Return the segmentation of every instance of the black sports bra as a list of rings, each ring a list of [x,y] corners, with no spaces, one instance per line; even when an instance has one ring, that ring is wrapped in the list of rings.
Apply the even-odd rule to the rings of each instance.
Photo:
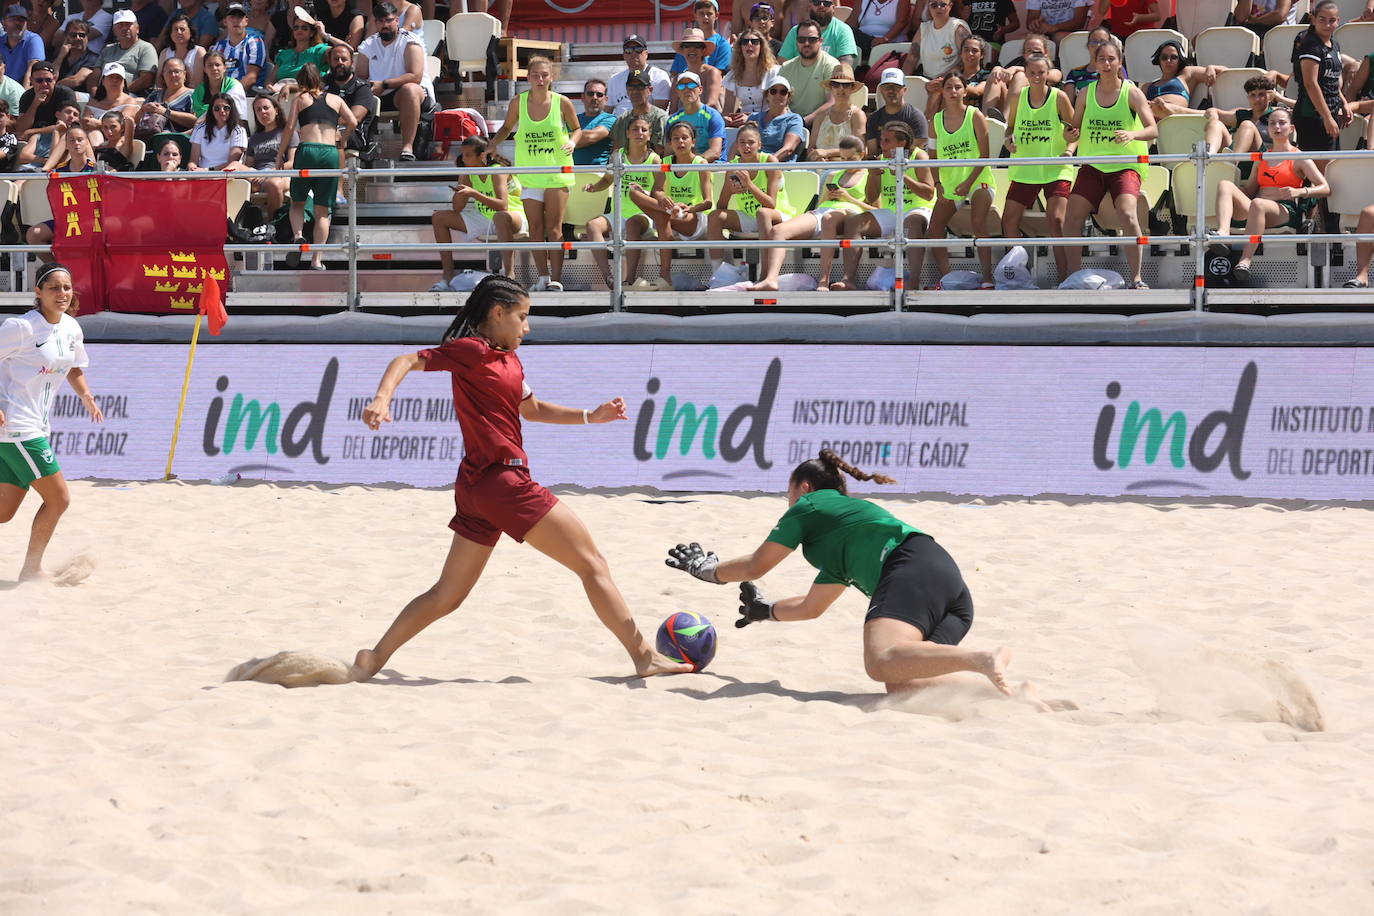
[[[325,94],[321,93],[312,103],[301,111],[298,117],[298,122],[301,127],[318,124],[333,127],[338,127],[339,115],[328,103]]]

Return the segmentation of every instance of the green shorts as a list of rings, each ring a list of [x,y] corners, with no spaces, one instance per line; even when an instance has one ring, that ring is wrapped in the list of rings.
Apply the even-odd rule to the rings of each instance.
[[[22,441],[11,440],[0,442],[0,482],[27,489],[34,480],[56,474],[61,471],[47,438],[39,437]]]
[[[307,197],[313,193],[314,205],[327,212],[333,209],[337,193],[338,177],[303,178],[295,177],[290,180],[290,196],[293,202],[304,204]],[[339,151],[336,145],[308,142],[298,145],[292,167],[299,169],[339,169]]]

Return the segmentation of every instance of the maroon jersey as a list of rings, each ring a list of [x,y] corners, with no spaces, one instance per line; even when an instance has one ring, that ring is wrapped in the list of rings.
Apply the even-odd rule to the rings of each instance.
[[[447,371],[452,373],[452,387],[455,409],[464,440],[465,457],[460,470],[460,477],[473,475],[494,464],[528,466],[528,459],[524,451],[519,404],[530,392],[524,381],[523,367],[515,352],[496,349],[481,338],[465,337],[447,341],[438,347],[419,351],[418,355],[425,361],[425,371]]]

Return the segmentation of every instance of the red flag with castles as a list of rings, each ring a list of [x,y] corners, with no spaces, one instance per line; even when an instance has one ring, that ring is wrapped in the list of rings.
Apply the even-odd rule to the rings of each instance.
[[[228,317],[219,283],[212,276],[208,276],[203,283],[203,289],[199,298],[199,312],[208,318],[209,331],[213,336],[218,336],[227,322]]]

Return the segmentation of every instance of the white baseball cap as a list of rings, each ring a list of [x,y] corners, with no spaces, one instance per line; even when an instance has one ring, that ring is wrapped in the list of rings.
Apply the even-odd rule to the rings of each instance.
[[[124,23],[137,23],[137,17],[131,10],[125,9],[115,13],[113,19],[113,24],[116,25]]]
[[[678,75],[674,83],[674,88],[678,83],[689,82],[693,82],[700,86],[702,81],[699,75],[691,71],[684,71]]]
[[[787,78],[778,73],[774,73],[767,76],[764,81],[763,88],[765,92],[776,86],[782,86],[788,89],[790,93],[793,88]]]
[[[129,77],[127,72],[120,62],[116,61],[112,61],[105,64],[102,70],[102,77],[114,74],[118,75],[127,82]]]
[[[901,86],[905,86],[905,74],[902,69],[895,67],[883,69],[879,83],[880,86],[889,84]]]

